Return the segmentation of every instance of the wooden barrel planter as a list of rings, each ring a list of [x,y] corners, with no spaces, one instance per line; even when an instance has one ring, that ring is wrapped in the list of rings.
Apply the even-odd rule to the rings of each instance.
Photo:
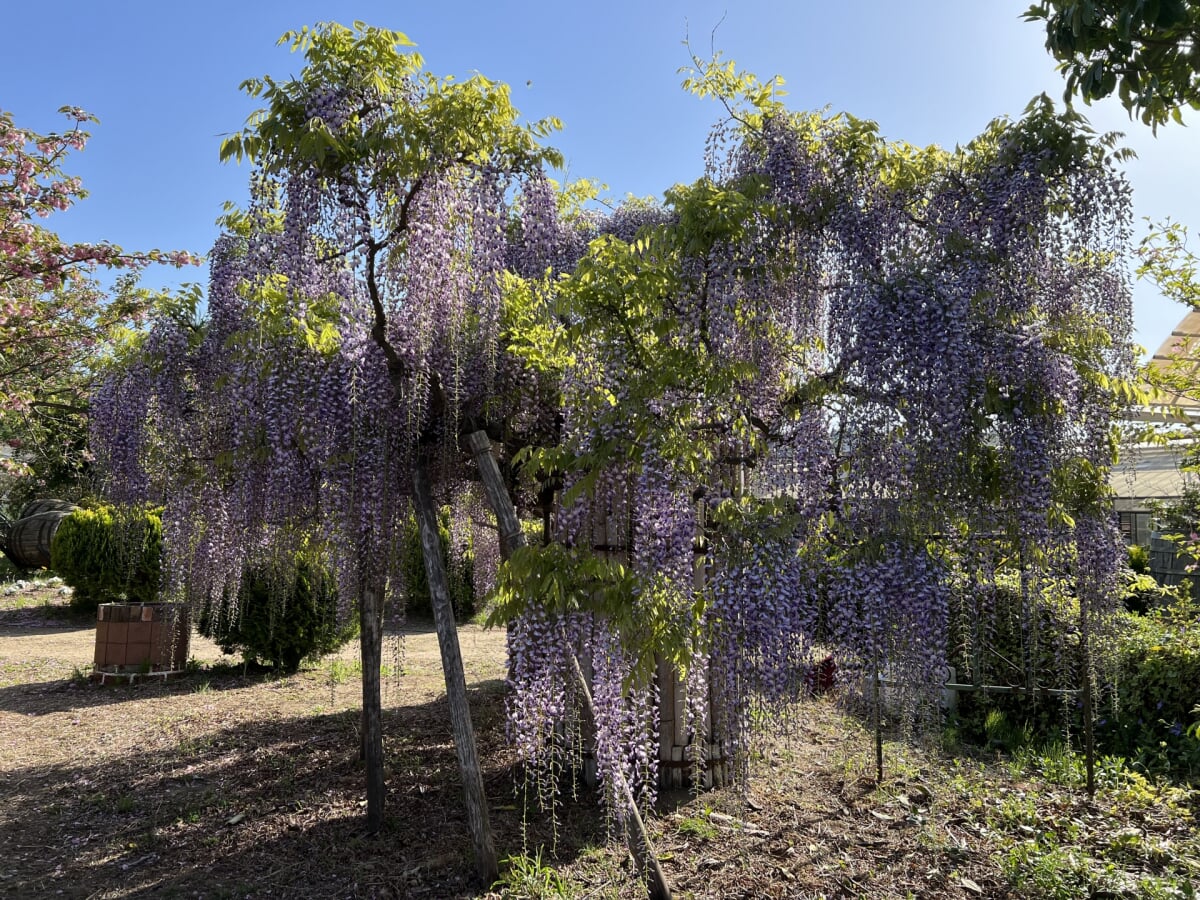
[[[24,506],[17,519],[27,518],[44,513],[65,511],[69,513],[78,507],[69,501],[54,499],[43,499],[31,501]]]
[[[20,568],[27,569],[48,568],[51,562],[50,548],[53,537],[63,519],[70,514],[74,507],[63,509],[43,511],[19,519],[11,524],[7,536],[4,550],[13,563]]]
[[[101,683],[122,682],[130,683],[140,680],[164,680],[183,673],[187,664],[190,634],[190,623],[186,605],[179,603],[106,603],[98,606],[93,679]]]

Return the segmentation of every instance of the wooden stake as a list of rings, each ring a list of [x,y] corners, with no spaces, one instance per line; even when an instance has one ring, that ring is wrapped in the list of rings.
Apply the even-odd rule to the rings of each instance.
[[[380,679],[382,630],[381,626],[380,593],[372,588],[365,588],[360,599],[360,642],[362,662],[362,688],[363,694],[361,755],[365,761],[366,771],[367,815],[367,831],[373,835],[382,828],[385,797]]]
[[[623,774],[617,770],[615,789],[624,808],[626,843],[636,865],[646,879],[650,900],[671,900],[671,892],[654,851],[631,789]],[[595,721],[595,712],[591,693],[577,656],[569,643],[567,636],[560,626],[560,637],[566,648],[574,673],[577,685],[584,699],[589,716]]]
[[[876,774],[877,784],[882,784],[884,776],[884,757],[883,759],[881,676],[878,664],[878,657],[874,656],[872,668],[872,710]]]
[[[469,827],[478,871],[485,887],[489,887],[499,878],[498,865],[490,826],[488,809],[467,698],[464,669],[442,556],[436,517],[425,467],[418,464],[413,475],[414,503],[442,660],[456,751],[463,782]]]
[[[525,546],[526,541],[509,494],[491,450],[491,442],[484,431],[476,431],[467,435],[467,445],[478,467],[488,500],[496,516],[501,538],[500,550],[502,558],[507,559],[517,547]],[[630,787],[622,775],[617,773],[616,793],[624,808],[627,847],[645,878],[651,900],[670,900],[671,893],[651,844]],[[560,627],[560,638],[568,654],[578,686],[590,716],[595,722],[595,713],[591,693],[577,656],[564,631]]]

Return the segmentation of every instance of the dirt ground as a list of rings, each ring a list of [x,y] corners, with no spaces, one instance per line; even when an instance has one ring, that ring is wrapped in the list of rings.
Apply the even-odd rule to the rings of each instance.
[[[360,664],[353,643],[336,656],[288,678],[250,669],[202,637],[192,634],[193,674],[174,683],[99,688],[84,679],[94,653],[94,624],[67,616],[54,590],[0,599],[0,895],[18,897],[456,896],[470,882],[469,844],[452,833],[464,817],[444,781],[457,776],[436,638],[430,626],[411,626],[400,641],[385,641],[385,696],[390,816],[385,834],[370,839],[362,834],[363,780],[357,757]],[[459,635],[491,783],[498,788],[505,762],[498,743],[504,658],[504,633],[467,625]],[[464,871],[441,887],[420,887],[431,862]]]
[[[504,633],[463,626],[460,637],[497,850],[505,859],[502,883],[487,887],[475,879],[435,635],[418,625],[384,648],[385,686],[386,823],[382,833],[369,837],[363,831],[364,781],[358,758],[359,665],[354,647],[290,677],[250,670],[193,635],[194,673],[174,683],[99,688],[83,676],[92,659],[93,624],[68,617],[53,587],[0,596],[0,896],[19,898],[409,898],[629,898],[646,896],[620,842],[611,838],[594,793],[582,792],[551,817],[522,802],[520,771],[503,737]],[[889,778],[875,785],[869,736],[829,703],[810,703],[795,717],[791,731],[753,759],[754,779],[747,795],[732,790],[662,797],[648,827],[666,875],[678,898],[1187,896],[1182,893],[1035,892],[1004,859],[1039,829],[1108,847],[1110,834],[1127,825],[1075,791],[1014,780],[994,763],[952,761],[904,744],[888,744]],[[1132,861],[1124,885],[1147,873],[1200,872],[1194,835],[1194,807],[1153,794],[1137,801],[1135,825],[1176,854]]]

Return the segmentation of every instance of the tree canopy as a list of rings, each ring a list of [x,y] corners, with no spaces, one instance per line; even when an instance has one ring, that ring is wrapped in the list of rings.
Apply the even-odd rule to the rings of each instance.
[[[1130,232],[1129,196],[1112,136],[1096,136],[1081,117],[1038,98],[1019,121],[1000,120],[956,152],[884,141],[873,124],[850,116],[795,113],[783,108],[774,89],[716,59],[687,80],[694,93],[723,100],[728,114],[710,139],[706,177],[668,190],[665,204],[634,200],[600,223],[581,217],[558,224],[546,276],[509,295],[536,324],[511,345],[533,366],[557,372],[563,421],[558,443],[524,453],[530,471],[560,484],[552,543],[516,553],[502,575],[513,652],[513,733],[532,770],[559,771],[552,738],[573,685],[564,634],[590,651],[601,711],[600,740],[636,749],[605,752],[601,765],[653,794],[655,656],[668,655],[686,674],[689,730],[699,755],[714,714],[725,760],[745,760],[751,719],[766,719],[795,695],[817,645],[834,646],[843,671],[864,674],[885,668],[903,683],[934,688],[957,640],[979,649],[998,613],[999,582],[1021,580],[1021,617],[1037,617],[1039,586],[1076,571],[1082,632],[1089,636],[1111,607],[1118,546],[1104,481],[1113,456],[1110,420],[1130,396],[1129,291],[1122,267]],[[1036,690],[1036,635],[1022,649],[1026,690]],[[988,654],[975,653],[971,677],[987,678]],[[723,713],[706,708],[711,695],[722,698]]]
[[[520,371],[500,350],[502,290],[515,216],[511,195],[559,156],[539,144],[556,122],[522,123],[505,86],[476,75],[463,81],[431,75],[405,35],[357,23],[351,28],[329,23],[286,34],[281,40],[306,58],[298,77],[249,79],[242,88],[267,105],[222,146],[222,156],[254,162],[249,207],[226,217],[227,232],[212,251],[206,320],[197,323],[192,305],[164,311],[144,337],[141,354],[106,381],[98,398],[94,445],[110,476],[110,491],[128,500],[163,497],[168,591],[213,609],[237,602],[235,587],[244,568],[309,544],[325,553],[335,572],[344,614],[357,604],[361,627],[369,825],[382,827],[383,762],[379,712],[379,657],[383,599],[403,596],[405,515],[418,490],[460,468],[459,435],[514,416],[521,403]]]
[[[1154,129],[1170,120],[1182,122],[1182,108],[1200,108],[1200,4],[1191,0],[1039,0],[1025,14],[1027,20],[1046,22],[1046,47],[1058,62],[1067,79],[1066,98],[1078,95],[1087,103],[1116,93],[1124,107]]]
[[[63,166],[71,151],[83,150],[89,135],[82,126],[96,119],[80,109],[65,106],[61,111],[71,125],[65,131],[42,134],[17,126],[9,113],[0,111],[0,428],[0,438],[18,451],[16,460],[0,459],[0,465],[12,475],[38,475],[37,485],[77,472],[84,459],[84,415],[91,383],[90,364],[114,327],[141,320],[149,299],[136,289],[132,278],[122,279],[112,291],[104,288],[92,274],[99,267],[135,270],[156,261],[182,265],[193,261],[188,253],[152,251],[130,253],[111,243],[67,242],[38,222],[88,196],[79,179],[64,173]]]

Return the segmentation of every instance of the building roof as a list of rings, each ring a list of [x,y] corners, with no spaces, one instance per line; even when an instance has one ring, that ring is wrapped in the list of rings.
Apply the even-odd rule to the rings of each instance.
[[[1137,511],[1147,509],[1147,500],[1171,501],[1180,497],[1185,486],[1198,480],[1195,473],[1181,471],[1180,466],[1185,452],[1193,447],[1192,442],[1175,442],[1168,445],[1145,445],[1134,448],[1113,469],[1110,475],[1110,484],[1116,496],[1115,503],[1117,511]]]
[[[1150,367],[1168,375],[1170,379],[1191,385],[1200,385],[1200,311],[1193,310],[1186,314],[1154,353],[1149,363]],[[1138,419],[1150,421],[1174,421],[1200,419],[1200,399],[1178,391],[1165,393],[1157,403],[1135,415]]]

